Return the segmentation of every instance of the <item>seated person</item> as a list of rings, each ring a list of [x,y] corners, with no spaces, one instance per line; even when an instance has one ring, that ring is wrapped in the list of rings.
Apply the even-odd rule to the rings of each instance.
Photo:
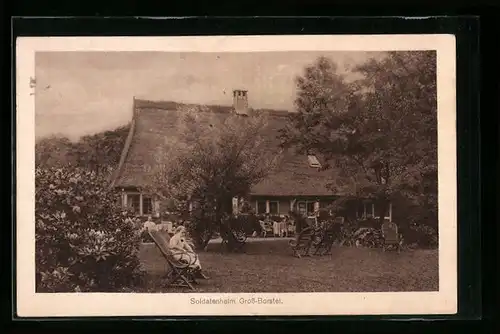
[[[149,215],[147,221],[143,224],[143,228],[148,230],[152,229],[156,229],[157,228],[156,223],[152,221],[152,217],[150,216]]]
[[[169,247],[174,251],[173,257],[177,260],[184,260],[191,264],[191,267],[194,271],[196,278],[208,279],[208,277],[203,274],[201,269],[201,265],[198,257],[194,250],[194,246],[187,236],[185,226],[178,226],[175,231],[169,242]],[[184,252],[175,252],[175,250],[180,250]]]

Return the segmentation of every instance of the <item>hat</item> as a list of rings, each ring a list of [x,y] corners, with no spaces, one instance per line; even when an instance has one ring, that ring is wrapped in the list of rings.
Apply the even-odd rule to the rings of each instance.
[[[175,230],[174,233],[177,234],[183,232],[185,232],[186,228],[185,227],[181,225],[182,226],[178,226]]]

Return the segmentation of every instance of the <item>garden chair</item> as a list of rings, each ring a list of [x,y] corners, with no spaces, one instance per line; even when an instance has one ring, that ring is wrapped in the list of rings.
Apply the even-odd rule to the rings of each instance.
[[[313,243],[315,234],[315,230],[311,227],[307,227],[301,231],[294,241],[290,239],[289,244],[292,249],[294,256],[300,258],[302,252],[302,256],[309,256],[310,250]]]
[[[384,222],[382,226],[382,236],[384,240],[383,250],[385,253],[386,249],[387,249],[391,247],[395,247],[398,253],[401,251],[401,246],[402,240],[401,236],[398,232],[398,227],[395,223],[391,222]]]
[[[329,223],[324,230],[319,243],[315,251],[314,255],[324,255],[331,254],[331,249],[335,240],[337,240],[341,232],[341,224],[335,223]]]
[[[241,230],[235,230],[231,229],[222,234],[222,245],[221,245],[223,249],[225,248],[231,251],[233,251],[237,252],[241,251],[243,247],[246,243],[247,236],[245,232]]]
[[[166,285],[174,287],[187,287],[194,291],[195,289],[191,283],[197,284],[192,272],[191,267],[197,259],[195,258],[190,262],[184,259],[179,260],[174,257],[185,253],[184,251],[175,249],[176,250],[171,249],[168,244],[169,240],[168,234],[165,238],[158,230],[149,229],[148,233],[167,262],[170,268],[166,275],[167,281]]]

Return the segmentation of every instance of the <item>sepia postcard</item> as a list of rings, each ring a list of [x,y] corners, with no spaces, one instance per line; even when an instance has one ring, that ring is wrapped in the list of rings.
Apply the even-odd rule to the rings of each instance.
[[[272,315],[276,316],[456,314],[457,310],[457,221],[455,41],[454,35],[279,35],[267,36],[118,37],[21,37],[16,40],[16,157],[17,169],[16,280],[18,317]]]

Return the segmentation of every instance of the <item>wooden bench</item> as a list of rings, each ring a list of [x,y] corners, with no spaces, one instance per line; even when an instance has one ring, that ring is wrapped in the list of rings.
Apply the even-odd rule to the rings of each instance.
[[[331,254],[331,249],[334,242],[338,239],[341,232],[341,224],[337,223],[329,223],[323,231],[320,241],[315,251],[314,255],[322,255]]]

